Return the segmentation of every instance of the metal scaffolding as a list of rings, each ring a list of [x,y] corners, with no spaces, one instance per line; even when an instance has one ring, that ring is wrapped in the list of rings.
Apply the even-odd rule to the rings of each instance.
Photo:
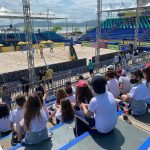
[[[102,14],[102,0],[97,0],[97,19],[96,34],[96,50],[95,51],[96,61],[95,61],[97,65],[99,64],[100,54],[100,46],[101,32],[101,28]]]
[[[31,89],[33,89],[35,75],[34,68],[34,54],[32,50],[32,24],[30,10],[30,0],[22,0],[23,8],[24,20],[24,24],[25,34],[26,40],[27,56],[28,67],[29,75],[29,82],[33,84],[30,85],[32,86]]]
[[[140,17],[139,19],[140,15],[140,0],[137,0],[136,14],[136,20],[135,25],[135,29],[134,42],[134,47],[136,50],[138,46],[138,42],[139,38],[138,39],[139,33],[138,35],[139,27],[139,21]]]

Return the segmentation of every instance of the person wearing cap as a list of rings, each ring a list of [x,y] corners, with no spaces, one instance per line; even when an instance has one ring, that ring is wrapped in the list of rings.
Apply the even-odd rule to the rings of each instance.
[[[114,71],[115,69],[114,65],[109,65],[107,68],[108,71]]]
[[[126,76],[126,71],[121,69],[120,69],[116,71],[116,73],[119,77],[119,86],[121,93],[121,94],[125,94],[130,92],[131,88],[131,85],[130,80],[128,76]]]
[[[75,88],[70,81],[68,81],[65,83],[65,87],[66,91],[68,88],[72,88],[72,91],[74,95],[76,93],[76,89]]]
[[[92,85],[95,95],[91,100],[88,106],[82,103],[80,106],[83,110],[85,115],[88,117],[94,116],[95,120],[95,126],[98,132],[101,133],[107,133],[114,129],[114,128],[117,123],[117,108],[115,100],[112,94],[106,90],[106,86],[107,82],[105,78],[99,75],[97,75],[93,77],[92,81]]]
[[[78,104],[82,103],[89,104],[90,100],[94,97],[93,96],[92,92],[87,83],[85,80],[79,80],[77,84],[76,85],[76,103]]]

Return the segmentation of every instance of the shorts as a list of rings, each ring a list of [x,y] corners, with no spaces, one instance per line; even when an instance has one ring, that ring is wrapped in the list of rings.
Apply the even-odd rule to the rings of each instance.
[[[90,69],[89,72],[91,74],[93,74],[93,69]]]

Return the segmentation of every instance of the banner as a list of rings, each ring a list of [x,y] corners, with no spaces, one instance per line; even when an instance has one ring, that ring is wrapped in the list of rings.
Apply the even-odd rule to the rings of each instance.
[[[10,46],[8,47],[4,47],[0,48],[2,49],[2,52],[8,52],[15,51],[15,50],[14,46]]]

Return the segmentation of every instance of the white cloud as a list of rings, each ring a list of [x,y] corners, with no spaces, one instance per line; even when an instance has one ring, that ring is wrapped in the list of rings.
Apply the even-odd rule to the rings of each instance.
[[[34,12],[42,12],[40,13],[46,12],[47,8],[48,9],[52,12],[55,12],[56,15],[61,17],[65,17],[69,18],[70,21],[75,20],[79,22],[87,20],[94,20],[96,17],[96,4],[97,0],[30,0],[31,2],[31,11]],[[1,0],[0,7],[5,7],[8,9],[16,11],[22,12],[22,0]],[[120,0],[103,0],[103,9],[108,8],[108,5],[112,4],[112,8],[117,8],[115,7],[120,6],[121,2]],[[132,6],[130,5],[134,3],[134,0],[121,0],[124,2],[125,6],[126,7]],[[105,17],[105,14],[104,15]]]

